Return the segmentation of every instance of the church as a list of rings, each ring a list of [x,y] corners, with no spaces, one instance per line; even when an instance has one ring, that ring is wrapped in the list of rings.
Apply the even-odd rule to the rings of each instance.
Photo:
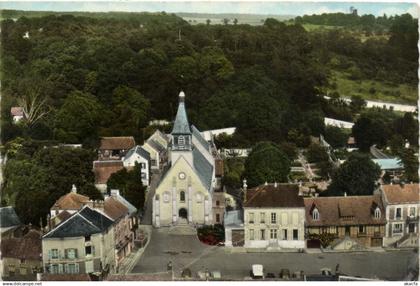
[[[180,224],[201,225],[206,225],[213,224],[213,198],[217,180],[215,174],[215,160],[212,154],[215,148],[206,140],[195,126],[189,124],[186,111],[185,102],[185,94],[181,91],[179,95],[179,103],[177,112],[172,131],[170,135],[170,143],[168,147],[168,165],[163,174],[153,197],[153,224],[155,227],[176,225]]]

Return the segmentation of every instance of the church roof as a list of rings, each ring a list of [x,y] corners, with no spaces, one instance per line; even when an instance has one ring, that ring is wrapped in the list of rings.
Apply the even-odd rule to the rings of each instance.
[[[181,90],[179,97],[180,99],[176,116],[173,127],[172,134],[191,134],[191,132],[189,124],[185,107],[185,103],[184,101],[185,95]]]
[[[192,134],[206,150],[209,150],[209,144],[202,135],[200,131],[193,125],[191,125]]]
[[[1,207],[0,210],[0,228],[4,228],[8,227],[17,226],[21,224],[20,220],[15,211],[13,207],[9,206],[5,207]]]
[[[199,150],[198,148],[194,148],[193,153],[193,161],[194,169],[196,170],[197,174],[204,185],[209,190],[212,182],[213,167]]]

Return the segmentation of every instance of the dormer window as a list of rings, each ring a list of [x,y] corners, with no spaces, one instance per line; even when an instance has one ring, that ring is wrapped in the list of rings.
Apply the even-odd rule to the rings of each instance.
[[[319,220],[319,211],[315,208],[312,213],[312,219],[315,220]]]
[[[379,208],[380,207],[377,207],[374,212],[374,216],[377,220],[378,219],[381,217],[381,212]]]

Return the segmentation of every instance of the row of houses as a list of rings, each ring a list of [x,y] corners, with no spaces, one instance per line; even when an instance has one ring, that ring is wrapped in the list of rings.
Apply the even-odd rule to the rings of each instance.
[[[274,249],[291,248],[297,249],[321,247],[335,249],[362,249],[370,247],[414,247],[418,245],[418,232],[420,201],[419,184],[384,185],[371,196],[311,197],[304,197],[299,185],[273,183],[246,190],[243,211],[237,210],[225,213],[225,224],[226,246],[231,247],[242,246],[248,248]]]
[[[90,274],[99,279],[110,273],[118,273],[124,258],[128,256],[137,246],[141,245],[141,240],[144,238],[138,227],[137,209],[124,198],[120,194],[118,190],[113,190],[100,201],[94,201],[83,195],[77,193],[77,189],[74,185],[71,191],[57,200],[50,210],[47,226],[43,229],[31,228],[23,234],[19,233],[22,226],[12,208],[2,208],[2,218],[3,222],[1,252],[2,263],[0,268],[2,278],[6,280],[34,280],[37,273],[43,273],[43,277],[62,275]]]

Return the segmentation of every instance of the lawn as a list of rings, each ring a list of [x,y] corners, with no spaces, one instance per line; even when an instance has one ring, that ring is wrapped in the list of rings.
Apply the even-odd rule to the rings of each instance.
[[[348,78],[348,74],[344,72],[333,71],[330,79],[330,83],[336,82],[336,88],[328,90],[331,92],[336,90],[341,96],[350,98],[353,95],[359,95],[366,100],[380,101],[407,104],[416,104],[418,96],[418,91],[417,87],[408,85],[406,84],[394,85],[384,82],[372,80],[352,80]]]

